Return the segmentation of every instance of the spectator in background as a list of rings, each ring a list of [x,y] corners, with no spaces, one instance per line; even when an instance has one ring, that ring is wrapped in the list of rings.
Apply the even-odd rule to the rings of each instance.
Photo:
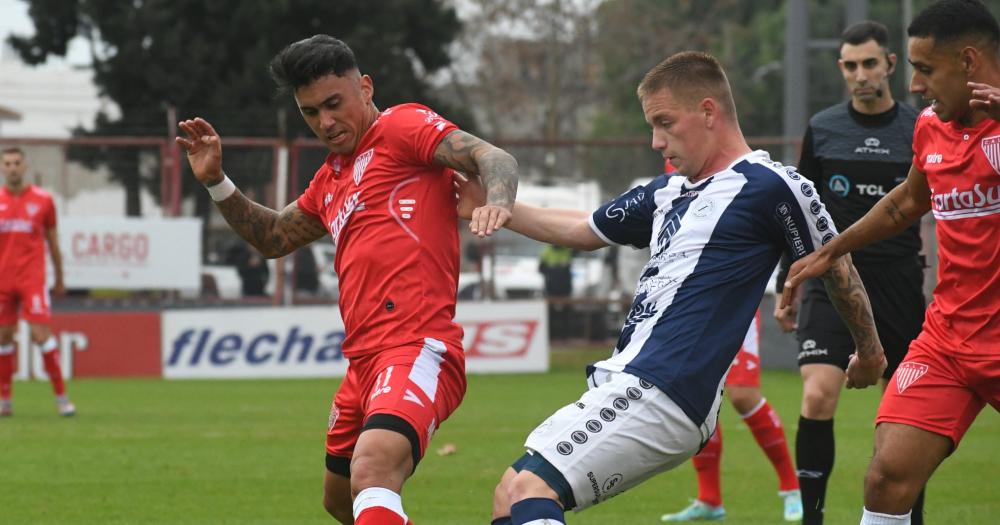
[[[46,191],[24,181],[27,166],[25,154],[20,148],[9,148],[2,151],[2,165],[6,185],[0,188],[0,417],[13,415],[12,396],[12,382],[15,365],[15,351],[14,336],[19,316],[28,323],[32,341],[40,352],[56,397],[58,412],[63,416],[75,415],[75,407],[68,399],[60,366],[57,342],[50,329],[51,308],[49,292],[46,288],[46,242],[50,251],[55,273],[54,294],[59,297],[65,293],[61,252],[59,248],[55,207],[51,195]]]
[[[265,296],[265,289],[270,276],[270,271],[264,258],[257,252],[249,249],[245,242],[237,242],[228,250],[226,260],[228,264],[236,268],[242,283],[241,290],[243,297],[256,297]]]
[[[548,300],[549,323],[549,334],[551,339],[566,339],[570,332],[570,320],[572,313],[571,306],[564,301],[572,295],[572,276],[571,267],[574,251],[570,248],[552,245],[547,245],[540,254],[539,271],[542,275],[544,280],[544,293]]]

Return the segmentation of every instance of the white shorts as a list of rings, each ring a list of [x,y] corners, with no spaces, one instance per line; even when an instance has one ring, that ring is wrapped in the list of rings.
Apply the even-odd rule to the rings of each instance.
[[[532,453],[538,453],[562,474],[572,490],[578,511],[613,497],[659,473],[677,467],[698,452],[710,437],[716,426],[721,394],[716,400],[708,420],[699,428],[666,394],[648,382],[625,372],[609,372],[600,369],[587,381],[590,388],[579,400],[560,409],[536,428],[528,437],[524,445]]]

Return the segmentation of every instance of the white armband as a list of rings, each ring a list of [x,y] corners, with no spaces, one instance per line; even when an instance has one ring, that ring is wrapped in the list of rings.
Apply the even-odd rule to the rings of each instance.
[[[229,197],[236,191],[236,187],[229,177],[223,173],[224,179],[220,182],[214,185],[206,187],[213,201],[217,202],[225,200]]]

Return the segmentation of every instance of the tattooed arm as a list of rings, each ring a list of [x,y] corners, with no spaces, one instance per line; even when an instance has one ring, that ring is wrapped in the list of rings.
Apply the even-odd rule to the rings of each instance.
[[[847,388],[863,388],[877,383],[887,365],[883,350],[878,337],[869,300],[863,284],[850,259],[850,254],[837,258],[828,271],[821,276],[831,302],[850,331],[856,347],[856,353],[851,356],[847,372]]]
[[[860,219],[830,242],[819,250],[797,261],[791,266],[782,293],[780,307],[789,306],[799,285],[809,278],[821,276],[842,256],[878,241],[897,235],[917,221],[930,209],[930,191],[925,174],[911,166],[907,179],[891,191]]]
[[[518,166],[515,158],[505,151],[461,130],[457,130],[448,134],[438,146],[434,154],[434,160],[438,163],[470,176],[478,176],[486,190],[486,204],[474,210],[470,224],[471,231],[481,237],[488,236],[501,227],[510,219],[516,195],[518,180]]]
[[[294,202],[279,212],[253,202],[236,189],[231,195],[215,204],[233,230],[258,250],[265,257],[274,258],[283,256],[324,236],[327,230],[318,219],[305,213]],[[187,151],[188,159],[197,180],[208,188],[226,180],[221,165],[221,138],[208,122],[200,118],[179,122],[179,128],[186,133],[186,137],[176,137],[176,142]]]
[[[215,204],[232,229],[267,258],[275,258],[284,256],[325,236],[328,232],[321,222],[313,216],[305,213],[293,202],[279,212],[259,204],[247,198],[237,189],[232,196]]]

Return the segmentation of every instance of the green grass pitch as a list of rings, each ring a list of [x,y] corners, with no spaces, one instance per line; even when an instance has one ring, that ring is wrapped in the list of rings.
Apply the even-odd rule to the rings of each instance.
[[[59,418],[47,383],[15,384],[15,417],[0,419],[0,524],[332,524],[321,507],[324,429],[336,380],[228,381],[82,380],[70,382],[70,391],[80,413],[75,419]],[[492,492],[501,471],[521,453],[524,436],[555,409],[577,398],[584,387],[581,365],[604,355],[604,351],[556,351],[550,374],[471,376],[464,404],[436,435],[428,454],[404,490],[404,506],[416,523],[426,525],[488,525]],[[959,449],[937,472],[928,489],[928,523],[989,524],[1000,522],[1000,454],[1000,416],[987,406]],[[781,522],[776,476],[744,425],[728,405],[724,407],[723,489],[729,524],[760,524]],[[862,479],[871,452],[873,419],[879,393],[873,389],[844,392],[836,421],[837,462],[828,497],[827,524],[856,524],[860,518]],[[694,471],[688,464],[602,505],[568,517],[570,524],[658,524],[661,513],[682,508],[695,493]],[[793,372],[764,372],[763,392],[782,416],[791,442],[798,413],[800,381]],[[443,457],[434,452],[446,443],[455,444],[457,453]]]

